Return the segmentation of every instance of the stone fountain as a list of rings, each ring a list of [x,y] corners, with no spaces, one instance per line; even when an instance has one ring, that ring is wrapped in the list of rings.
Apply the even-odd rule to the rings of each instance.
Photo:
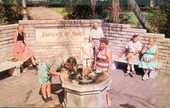
[[[106,99],[106,89],[111,81],[111,76],[106,73],[102,72],[93,71],[90,67],[92,66],[93,56],[93,50],[92,44],[88,42],[88,38],[86,38],[82,44],[81,53],[81,63],[77,63],[82,65],[79,66],[80,71],[78,70],[75,72],[62,71],[63,72],[65,77],[61,77],[62,86],[64,89],[64,98],[63,107],[104,107],[108,107]]]
[[[69,77],[65,78],[61,77],[62,85],[62,86],[64,89],[65,94],[64,98],[63,107],[107,107],[106,94],[106,89],[111,80],[111,78],[108,74],[103,72],[99,73],[97,73],[94,71],[95,72],[90,72],[86,78],[79,79],[80,75],[76,75],[75,79],[70,80]]]

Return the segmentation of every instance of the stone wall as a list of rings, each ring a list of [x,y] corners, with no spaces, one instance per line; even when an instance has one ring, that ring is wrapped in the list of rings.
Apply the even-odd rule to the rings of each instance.
[[[39,61],[46,58],[59,54],[63,55],[73,56],[79,59],[80,59],[81,53],[81,46],[84,41],[84,38],[88,37],[90,31],[91,25],[93,22],[93,20],[22,20],[18,23],[24,25],[24,30],[26,34],[27,42],[30,48],[35,52],[35,56],[37,59]],[[16,30],[17,30],[18,24],[13,24],[15,25],[8,25],[0,26],[0,51],[1,53],[0,58],[0,62],[11,59],[13,55],[13,37]],[[44,30],[48,29],[61,30],[67,30],[67,32],[71,31],[75,34],[73,35],[80,35],[75,33],[75,31],[77,31],[82,31],[81,36],[77,37],[73,37],[68,40],[68,38],[63,39],[59,38],[57,38],[61,40],[52,40],[50,36],[49,41],[40,41],[36,38],[40,38],[37,36],[36,35],[36,30],[40,30],[40,29]],[[76,28],[80,28],[77,30],[76,29]],[[102,22],[100,21],[99,21],[100,23]]]
[[[158,62],[162,62],[163,64],[162,68],[161,68],[160,72],[167,74],[170,74],[170,39],[166,38],[164,38],[164,34],[161,34],[147,33],[145,29],[141,29],[131,28],[131,26],[130,25],[120,24],[107,23],[103,23],[103,30],[105,35],[109,40],[109,47],[114,55],[118,55],[124,47],[128,41],[133,37],[131,36],[135,33],[137,33],[139,34],[139,38],[140,42],[144,45],[144,44],[148,43],[148,39],[152,37],[153,38],[156,40],[156,43],[159,49],[159,51]]]
[[[83,42],[83,40],[69,41],[67,39],[60,41],[47,42],[43,42],[37,41],[36,30],[41,28],[46,29],[59,29],[61,28],[65,29],[76,27],[80,27],[85,28],[90,30],[90,28],[94,20],[30,20],[26,21],[19,21],[19,24],[23,24],[25,28],[25,32],[27,36],[27,39],[29,47],[35,51],[35,57],[39,60],[50,57],[57,54],[66,54],[64,55],[74,56],[79,59],[81,54],[81,45]],[[164,34],[159,34],[147,33],[145,29],[139,29],[133,28],[129,25],[121,24],[106,23],[99,20],[100,24],[102,24],[102,27],[105,35],[109,40],[109,46],[111,50],[114,55],[118,55],[125,45],[131,38],[134,33],[138,33],[139,35],[139,39],[143,45],[144,44],[147,43],[148,39],[152,37],[156,39],[156,44],[158,45],[159,49],[159,62],[162,62],[163,64],[161,71],[161,72],[166,74],[170,74],[170,39],[164,38]],[[12,58],[12,53],[13,37],[14,33],[17,29],[18,24],[12,24],[14,25],[10,25],[0,26],[0,50],[1,54],[0,57],[0,61],[7,60]],[[83,39],[86,37],[82,37]]]
[[[13,54],[13,40],[14,34],[16,30],[16,29],[18,26],[18,24],[10,24],[12,25],[8,25],[0,26],[0,62],[7,60],[11,58],[12,58]]]
[[[36,36],[35,37],[36,30],[43,28],[44,29],[56,29],[62,30],[64,29],[68,31],[70,30],[74,33],[74,29],[70,29],[75,27],[78,28],[79,28],[83,30],[83,28],[88,29],[89,31],[86,32],[90,32],[90,24],[91,26],[92,21],[84,20],[32,20],[28,21],[19,21],[19,23],[24,25],[27,36],[30,46],[36,53],[35,52],[35,57],[39,60],[49,57],[59,54],[73,56],[79,59],[80,59],[81,53],[81,44],[83,43],[85,36],[86,38],[89,34],[88,35],[77,38],[73,38],[69,40],[68,38],[62,39],[61,40],[62,36],[58,38],[59,39],[55,41],[51,40],[49,42],[37,41]],[[84,30],[84,34],[86,34],[85,32]]]

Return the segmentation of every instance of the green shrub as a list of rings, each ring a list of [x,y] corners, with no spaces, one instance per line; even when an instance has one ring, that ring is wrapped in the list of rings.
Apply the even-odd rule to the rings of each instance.
[[[101,8],[97,11],[98,19],[103,19],[107,22],[114,22],[110,19],[111,17],[111,10],[109,8],[102,6],[104,7],[99,7]]]
[[[162,8],[150,8],[149,13],[146,17],[151,27],[150,32],[162,33],[166,35],[166,37],[170,38],[170,5],[169,5],[167,6],[166,6]]]
[[[170,38],[170,3],[169,1],[169,5],[164,8],[163,10],[165,14],[165,16],[167,20],[165,28],[165,34],[167,38]]]
[[[88,5],[70,5],[72,6],[67,6],[66,11],[68,14],[65,18],[68,19],[89,19],[87,18],[92,17],[92,11],[90,6]]]
[[[104,5],[98,6],[96,6],[96,8],[95,15],[92,14],[92,12],[90,0],[83,1],[79,2],[76,0],[72,0],[72,2],[67,2],[68,5],[66,5],[66,9],[67,15],[66,14],[65,19],[100,19],[109,20],[110,16],[110,12]]]
[[[0,12],[0,24],[10,24],[17,23],[19,19],[23,18],[22,17],[21,12],[22,9],[21,8],[21,6],[20,6],[12,0],[3,0],[3,4],[1,5]]]
[[[158,33],[162,31],[162,28],[164,28],[166,24],[167,20],[164,13],[161,13],[163,12],[159,9],[151,9],[148,15],[147,17],[146,15],[146,18],[148,21],[151,27],[150,30],[152,32],[157,32]]]
[[[5,17],[4,16],[4,12],[5,12],[4,8],[0,8],[0,23],[1,25],[9,23],[6,21],[8,19]]]
[[[120,14],[119,18],[120,16],[120,23],[126,24],[131,23],[131,19],[130,21],[131,17],[129,14],[125,13],[121,14]]]

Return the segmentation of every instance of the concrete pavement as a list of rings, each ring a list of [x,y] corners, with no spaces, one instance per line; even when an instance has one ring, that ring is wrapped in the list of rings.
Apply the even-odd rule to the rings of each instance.
[[[170,87],[169,80],[170,82],[170,77],[160,74],[154,79],[150,79],[146,81],[143,81],[141,75],[133,75],[133,77],[127,76],[129,77],[124,77],[124,73],[121,69],[117,69],[113,71],[112,72],[112,82],[110,91],[112,103],[112,107],[119,108],[121,104],[128,104],[136,106],[136,108],[169,108],[170,104],[169,102],[170,100]],[[5,107],[47,107],[48,105],[43,102],[39,93],[39,88],[40,86],[37,81],[37,71],[31,68],[28,68],[23,72],[21,76],[18,77],[8,76],[5,78],[1,78],[5,76],[6,75],[1,75],[0,86],[0,106]],[[59,78],[55,77],[54,79],[53,77],[52,92],[52,96],[55,101],[57,106],[61,106],[60,102],[62,101],[63,95],[63,91],[61,87]]]

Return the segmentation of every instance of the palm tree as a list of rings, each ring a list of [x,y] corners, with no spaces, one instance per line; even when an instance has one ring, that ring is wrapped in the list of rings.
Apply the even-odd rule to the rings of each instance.
[[[150,27],[147,22],[139,7],[135,0],[128,0],[128,5],[129,3],[130,8],[135,14],[141,24],[145,29],[149,30],[150,28]]]
[[[0,6],[2,6],[2,0],[0,0]]]
[[[92,15],[95,15],[95,12],[96,0],[91,0],[91,5],[92,11]]]

